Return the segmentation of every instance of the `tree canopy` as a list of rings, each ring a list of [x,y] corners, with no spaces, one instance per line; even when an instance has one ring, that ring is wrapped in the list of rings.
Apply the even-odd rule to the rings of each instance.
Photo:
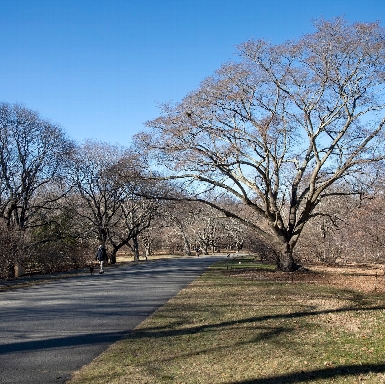
[[[384,29],[377,23],[362,23],[348,24],[342,17],[330,21],[320,20],[315,22],[316,31],[297,40],[274,45],[262,40],[249,40],[238,47],[240,60],[223,65],[213,76],[205,79],[197,90],[190,92],[180,103],[163,105],[161,116],[147,123],[151,131],[136,135],[136,143],[148,153],[166,178],[178,179],[190,198],[205,202],[220,209],[229,217],[235,217],[254,228],[256,235],[271,243],[280,254],[280,269],[291,271],[296,268],[292,253],[304,227],[314,216],[323,214],[317,207],[320,201],[329,196],[343,193],[337,187],[342,183],[352,185],[350,192],[359,192],[358,184],[373,177],[373,164],[379,164],[384,158],[384,122],[385,48]],[[254,217],[244,217],[239,211],[231,211],[218,205],[213,197],[233,196],[253,210]]]

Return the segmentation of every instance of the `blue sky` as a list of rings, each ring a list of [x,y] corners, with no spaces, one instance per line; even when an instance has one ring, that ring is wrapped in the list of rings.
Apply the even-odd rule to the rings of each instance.
[[[381,0],[146,0],[0,0],[0,102],[20,103],[40,113],[42,117],[62,126],[69,137],[79,142],[92,139],[128,146],[133,135],[145,129],[143,123],[159,115],[157,103],[179,100],[224,63],[235,58],[236,45],[251,38],[262,38],[277,44],[313,31],[312,20],[322,17],[328,19],[343,15],[348,21],[379,21],[385,26],[385,2]]]

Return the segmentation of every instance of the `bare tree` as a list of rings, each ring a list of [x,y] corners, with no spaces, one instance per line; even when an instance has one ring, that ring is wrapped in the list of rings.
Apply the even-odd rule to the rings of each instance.
[[[124,154],[124,150],[104,143],[99,143],[92,141],[88,141],[82,146],[77,148],[72,159],[72,170],[71,175],[73,182],[76,187],[74,194],[80,194],[79,205],[76,207],[78,215],[84,220],[84,230],[94,234],[94,238],[101,244],[106,245],[109,235],[110,230],[121,218],[121,205],[125,194],[123,185],[115,183],[115,179],[111,177],[110,170],[120,159]]]
[[[63,196],[65,189],[63,182],[68,156],[72,149],[73,145],[65,136],[62,130],[57,126],[40,118],[39,114],[20,105],[13,105],[2,103],[0,107],[0,216],[5,219],[8,225],[23,230],[29,226],[36,213],[49,208]]]
[[[233,245],[237,253],[243,248],[245,240],[247,233],[246,228],[238,221],[232,218],[230,218],[224,223],[227,231],[231,240],[231,245]]]
[[[147,123],[153,131],[136,135],[137,143],[150,153],[165,177],[181,180],[181,186],[191,199],[206,202],[231,217],[236,218],[254,229],[256,235],[272,245],[279,255],[279,267],[288,272],[298,268],[293,256],[293,251],[306,224],[316,215],[323,214],[315,209],[325,197],[341,194],[330,188],[333,184],[346,183],[355,184],[357,175],[367,172],[367,165],[384,160],[384,99],[385,47],[384,30],[376,23],[357,23],[350,25],[342,18],[330,21],[320,20],[315,23],[316,31],[297,40],[274,46],[262,40],[251,40],[239,46],[240,62],[225,64],[214,76],[203,81],[199,89],[186,96],[179,104],[164,106],[162,116]],[[223,209],[212,197],[215,193],[220,198],[227,195],[235,197],[254,211],[254,217],[250,219],[236,211]]]
[[[385,214],[383,180],[380,179],[370,190],[358,195],[331,197],[321,202],[316,209],[322,211],[323,215],[316,218],[305,228],[297,246],[296,251],[308,259],[332,264],[336,263],[367,262],[377,262],[384,261],[385,255],[384,249],[385,241],[383,218]]]
[[[177,244],[181,238],[181,244],[184,244],[179,247],[183,250],[184,255],[188,256],[192,256],[192,248],[196,248],[195,240],[193,236],[193,227],[197,224],[195,224],[199,219],[199,215],[201,211],[201,208],[195,204],[186,202],[179,203],[174,201],[168,201],[163,203],[161,211],[162,216],[169,227],[169,231],[173,238],[174,245],[178,245]]]
[[[157,213],[158,207],[157,201],[137,196],[131,193],[127,193],[125,200],[121,205],[122,220],[120,224],[110,229],[109,234],[109,240],[113,248],[112,256],[113,262],[116,261],[116,252],[125,245],[130,247],[134,254],[134,260],[139,260],[139,235],[147,229],[148,229]]]
[[[73,159],[73,171],[72,176],[80,197],[80,203],[77,209],[78,214],[82,217],[89,232],[93,233],[98,242],[110,248],[110,259],[112,263],[116,263],[116,254],[123,246],[128,246],[134,251],[135,259],[139,259],[138,240],[138,235],[149,227],[157,209],[157,202],[138,195],[134,192],[138,188],[145,189],[143,178],[138,177],[139,170],[131,171],[135,158],[127,149],[103,143],[89,141],[79,148]],[[127,166],[123,175],[121,168]],[[138,186],[139,181],[142,185]]]

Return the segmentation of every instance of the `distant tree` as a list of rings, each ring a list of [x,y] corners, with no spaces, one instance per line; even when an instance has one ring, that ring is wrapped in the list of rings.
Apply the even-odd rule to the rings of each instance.
[[[208,206],[205,206],[199,202],[199,204],[195,203],[195,205],[199,210],[196,216],[194,225],[190,226],[194,234],[194,241],[197,247],[202,253],[207,255],[210,252],[215,253],[223,247],[225,239],[231,234],[225,224],[229,224],[229,219],[224,217],[224,215],[220,211]]]
[[[122,201],[125,197],[123,184],[116,184],[115,179],[111,177],[110,170],[120,159],[124,154],[124,149],[115,147],[105,143],[100,143],[93,141],[89,141],[78,147],[72,158],[72,169],[70,176],[75,187],[72,198],[77,200],[78,204],[76,208],[78,216],[83,220],[84,231],[93,236],[94,240],[100,244],[107,245],[110,229],[121,220],[121,211]]]
[[[261,40],[251,40],[239,46],[241,61],[224,65],[214,76],[203,81],[199,89],[188,94],[179,104],[163,106],[162,116],[147,123],[152,131],[136,135],[137,144],[150,155],[158,170],[165,177],[179,180],[189,199],[204,202],[220,210],[229,217],[236,218],[254,229],[256,235],[272,246],[279,255],[278,267],[287,272],[298,268],[292,254],[303,230],[312,218],[323,214],[315,209],[323,199],[342,193],[330,187],[339,183],[353,185],[353,192],[359,192],[356,176],[368,172],[368,165],[384,160],[384,122],[385,48],[384,29],[377,23],[356,23],[351,25],[341,18],[330,21],[320,20],[315,23],[316,31],[297,40],[274,45]],[[221,207],[212,197],[216,193],[218,197],[232,196],[254,210],[254,217],[244,217],[241,212]]]
[[[385,262],[385,225],[384,221],[385,213],[385,198],[383,189],[380,193],[360,199],[357,198],[354,210],[351,209],[342,229],[343,235],[343,239],[346,239],[345,244],[346,254],[344,255],[345,259],[352,261],[377,262]]]
[[[140,233],[149,227],[157,209],[157,202],[138,195],[135,190],[139,188],[145,189],[143,178],[138,177],[139,169],[135,170],[133,164],[135,160],[133,155],[125,148],[92,141],[88,141],[83,146],[78,148],[72,159],[73,164],[72,179],[77,188],[73,199],[78,199],[79,204],[76,208],[79,216],[83,219],[86,232],[91,233],[100,244],[107,245],[110,250],[110,259],[112,263],[116,263],[116,254],[123,246],[128,246],[134,251],[135,259],[139,259],[138,238]],[[121,169],[126,166],[124,173]]]
[[[243,248],[247,234],[247,228],[241,223],[237,220],[232,218],[229,218],[224,224],[227,231],[229,235],[228,235],[230,239],[230,246],[236,250],[236,252],[238,252]]]
[[[196,248],[196,244],[194,244],[193,229],[200,214],[201,208],[195,204],[185,202],[179,203],[175,201],[168,201],[163,203],[161,209],[161,213],[164,220],[168,225],[170,238],[172,238],[170,243],[173,244],[173,248],[182,250],[185,256],[192,256],[192,248]]]
[[[323,214],[314,219],[304,230],[295,250],[305,259],[320,261],[331,264],[335,263],[364,262],[383,262],[385,258],[385,239],[384,228],[385,202],[383,180],[379,179],[375,186],[371,186],[370,190],[358,195],[349,195],[337,198],[333,196],[321,202],[316,209],[321,210]]]
[[[113,261],[116,261],[116,254],[119,249],[126,245],[134,252],[134,260],[139,260],[140,253],[139,248],[139,236],[150,227],[156,215],[157,215],[158,205],[157,201],[137,196],[128,192],[126,198],[121,207],[122,219],[121,223],[110,229],[109,234],[109,240],[113,248],[112,257]]]

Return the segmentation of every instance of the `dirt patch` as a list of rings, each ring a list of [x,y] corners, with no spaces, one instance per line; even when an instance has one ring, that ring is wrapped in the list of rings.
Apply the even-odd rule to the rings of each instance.
[[[307,265],[304,270],[288,273],[277,271],[260,270],[240,269],[232,270],[228,272],[231,276],[236,276],[253,279],[261,281],[278,281],[292,283],[299,283],[320,284],[333,286],[337,288],[357,291],[362,293],[377,292],[385,293],[385,266],[377,264],[366,264],[362,265],[352,264],[353,265],[338,266]]]

